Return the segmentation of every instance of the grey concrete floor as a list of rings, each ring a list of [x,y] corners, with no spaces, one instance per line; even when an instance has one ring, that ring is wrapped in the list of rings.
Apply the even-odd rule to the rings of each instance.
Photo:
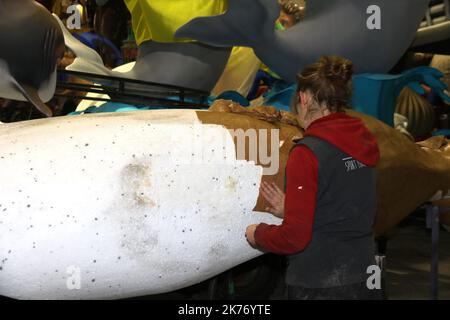
[[[426,227],[425,214],[420,212],[414,214],[390,231],[388,233],[386,269],[385,281],[386,285],[386,292],[388,300],[426,300],[430,299],[430,272],[431,250],[431,232]],[[440,256],[439,263],[439,300],[450,300],[450,232],[440,228],[439,254]],[[207,283],[196,286],[199,288],[192,287],[195,289],[173,292],[155,296],[139,297],[134,299],[161,299],[165,300],[180,299],[208,299]],[[270,297],[271,300],[282,300],[286,298],[283,283],[281,279],[278,286]]]
[[[388,232],[387,253],[385,282],[386,288],[387,300],[426,300],[430,299],[430,272],[431,250],[431,231],[426,229],[425,212],[416,212],[393,229]],[[439,262],[439,299],[444,300],[450,300],[450,233],[442,228],[440,230],[439,253],[440,257]],[[203,289],[190,295],[183,294],[179,291],[157,296],[145,297],[151,299],[208,299],[207,290],[204,284]],[[281,277],[278,285],[270,296],[269,300],[284,300],[286,297],[282,277]]]
[[[430,272],[431,250],[431,232],[426,229],[426,225],[425,214],[417,213],[407,219],[388,233],[386,269],[386,279],[387,297],[391,300],[423,300],[430,299]],[[450,300],[450,233],[441,227],[440,231],[439,248],[439,299],[444,300]]]

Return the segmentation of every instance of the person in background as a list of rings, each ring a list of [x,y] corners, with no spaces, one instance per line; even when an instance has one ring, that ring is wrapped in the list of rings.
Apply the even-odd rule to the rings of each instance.
[[[262,93],[260,89],[260,85],[272,85],[274,81],[270,78],[275,77],[280,78],[263,64],[254,53],[252,48],[244,47],[234,47],[226,67],[220,79],[211,93],[214,96],[218,96],[224,92],[229,91],[236,91],[244,97],[248,97],[249,100],[252,100]],[[282,1],[278,1],[280,5],[280,15],[275,24],[275,29],[280,30],[288,29],[297,23],[304,17],[305,5],[305,0],[287,0]]]
[[[110,40],[117,48],[121,48],[124,40],[128,38],[128,23],[131,19],[131,16],[125,4],[122,0],[111,0],[103,5],[99,5],[96,7],[94,19],[94,32],[103,37]]]
[[[262,104],[271,105],[280,110],[288,109],[288,104],[286,100],[290,100],[293,85],[286,82],[266,65],[262,64],[254,78],[253,84],[247,96],[247,100],[254,101],[253,104]],[[280,15],[276,23],[276,30],[285,30],[290,28],[300,22],[305,18],[306,6],[306,0],[278,0],[281,7]]]
[[[247,226],[246,237],[251,245],[264,251],[288,256],[289,264],[286,275],[288,299],[378,299],[382,297],[381,290],[370,291],[366,285],[369,275],[367,271],[369,266],[375,265],[373,224],[376,210],[376,189],[375,168],[380,156],[376,139],[360,120],[346,114],[352,92],[352,62],[341,57],[324,56],[297,75],[297,90],[298,102],[294,109],[302,126],[306,130],[303,137],[291,151],[287,164],[285,193],[275,185],[261,184],[261,193],[271,206],[266,210],[283,219],[281,226],[262,224]]]
[[[306,0],[278,0],[281,7],[281,11],[277,23],[281,24],[283,29],[287,29],[293,26],[299,22],[304,19],[306,6]]]

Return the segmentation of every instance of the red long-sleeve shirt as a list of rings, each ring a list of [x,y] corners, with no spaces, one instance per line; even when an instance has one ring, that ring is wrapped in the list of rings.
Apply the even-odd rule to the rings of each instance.
[[[292,151],[288,160],[286,168],[286,188],[285,209],[283,222],[280,226],[261,224],[255,229],[255,240],[258,246],[266,251],[286,255],[293,254],[303,250],[311,240],[312,236],[317,198],[318,178],[318,161],[312,151],[305,146],[299,146]],[[349,116],[343,113],[335,113],[314,121],[308,128],[304,136],[314,136],[327,141],[366,165],[375,166],[379,159],[379,149],[375,138],[368,130],[360,119]]]
[[[264,249],[279,254],[292,254],[304,249],[312,238],[312,231],[316,201],[318,169],[318,163],[314,154],[306,146],[299,146],[293,150],[288,160],[286,168],[286,185],[285,212],[283,222],[280,226],[261,224],[257,227],[255,234],[255,239],[258,245]]]

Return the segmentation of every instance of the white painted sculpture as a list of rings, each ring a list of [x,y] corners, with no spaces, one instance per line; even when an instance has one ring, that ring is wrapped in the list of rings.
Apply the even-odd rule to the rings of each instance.
[[[214,125],[202,125],[194,111],[165,110],[144,112],[67,117],[0,125],[0,175],[2,179],[0,190],[0,295],[23,299],[64,299],[123,298],[171,291],[200,282],[261,254],[249,246],[244,235],[246,225],[261,222],[276,223],[280,221],[270,215],[252,212],[258,197],[262,168],[251,162],[236,160],[233,141],[225,127]],[[197,143],[196,149],[192,150],[192,141]]]

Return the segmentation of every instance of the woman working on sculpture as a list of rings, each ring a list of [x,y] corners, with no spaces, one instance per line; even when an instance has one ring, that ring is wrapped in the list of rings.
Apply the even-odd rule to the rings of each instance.
[[[248,226],[246,236],[251,245],[265,251],[288,256],[289,264],[286,277],[289,299],[371,299],[380,297],[379,290],[371,291],[367,288],[367,268],[374,264],[373,222],[376,209],[375,180],[375,166],[379,159],[378,145],[374,137],[366,128],[361,120],[347,115],[344,109],[348,107],[352,91],[351,79],[353,72],[351,61],[338,57],[323,57],[297,76],[298,103],[295,107],[299,122],[305,130],[304,138],[292,149],[287,163],[285,194],[274,185],[262,184],[261,189],[262,194],[272,207],[267,210],[284,220],[281,226],[261,224]]]

